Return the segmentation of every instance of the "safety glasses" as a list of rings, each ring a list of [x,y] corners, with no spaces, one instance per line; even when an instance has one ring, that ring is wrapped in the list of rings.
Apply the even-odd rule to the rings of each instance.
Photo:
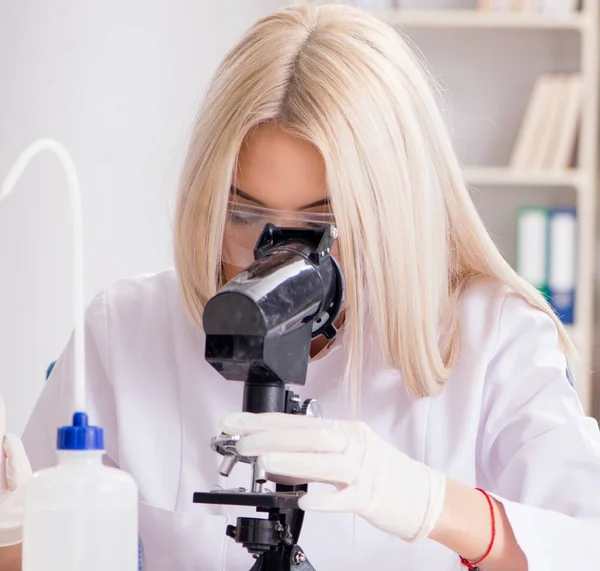
[[[290,211],[271,209],[252,205],[236,201],[230,201],[228,205],[225,232],[223,244],[222,257],[223,262],[239,267],[246,267],[254,261],[254,248],[266,224],[270,223],[282,227],[316,227],[324,225],[335,224],[335,219],[331,211],[323,211],[329,207],[321,207],[321,211]]]

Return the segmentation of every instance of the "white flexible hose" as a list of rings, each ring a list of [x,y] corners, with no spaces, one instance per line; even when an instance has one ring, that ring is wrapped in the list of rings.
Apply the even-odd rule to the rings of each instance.
[[[0,202],[14,190],[15,186],[31,160],[40,152],[46,150],[52,151],[58,158],[66,174],[69,194],[72,224],[73,270],[73,306],[75,321],[74,335],[75,351],[75,363],[74,396],[75,411],[81,412],[85,411],[85,374],[84,349],[85,345],[83,279],[83,237],[80,192],[75,166],[69,154],[62,145],[51,139],[44,138],[35,141],[22,151],[0,187]]]

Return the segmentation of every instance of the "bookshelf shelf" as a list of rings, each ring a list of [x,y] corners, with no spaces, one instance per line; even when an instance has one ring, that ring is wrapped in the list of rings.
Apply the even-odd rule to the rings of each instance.
[[[468,184],[495,186],[513,186],[522,187],[526,186],[547,187],[569,187],[581,189],[581,178],[580,174],[576,169],[572,169],[563,171],[537,171],[519,170],[506,167],[467,167],[464,169],[465,179]]]
[[[536,29],[565,30],[581,30],[586,27],[588,19],[581,13],[562,16],[519,13],[481,13],[474,10],[397,10],[373,13],[391,25],[402,27],[447,28]]]

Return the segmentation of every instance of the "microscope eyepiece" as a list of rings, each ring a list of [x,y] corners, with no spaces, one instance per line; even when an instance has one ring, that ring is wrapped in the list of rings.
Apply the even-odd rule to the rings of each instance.
[[[230,380],[247,381],[260,377],[263,383],[304,385],[305,381],[311,340],[318,335],[324,335],[330,339],[336,336],[334,321],[339,313],[343,298],[343,279],[338,263],[331,255],[332,246],[337,234],[335,227],[331,225],[314,228],[282,228],[267,224],[255,248],[255,261],[223,287],[206,305],[203,315],[203,324],[206,335],[206,359],[221,375]]]

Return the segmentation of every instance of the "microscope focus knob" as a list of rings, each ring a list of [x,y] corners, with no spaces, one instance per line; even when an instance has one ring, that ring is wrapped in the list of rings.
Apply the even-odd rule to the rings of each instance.
[[[306,399],[302,405],[298,414],[316,418],[322,418],[322,408],[318,401],[314,399]]]

